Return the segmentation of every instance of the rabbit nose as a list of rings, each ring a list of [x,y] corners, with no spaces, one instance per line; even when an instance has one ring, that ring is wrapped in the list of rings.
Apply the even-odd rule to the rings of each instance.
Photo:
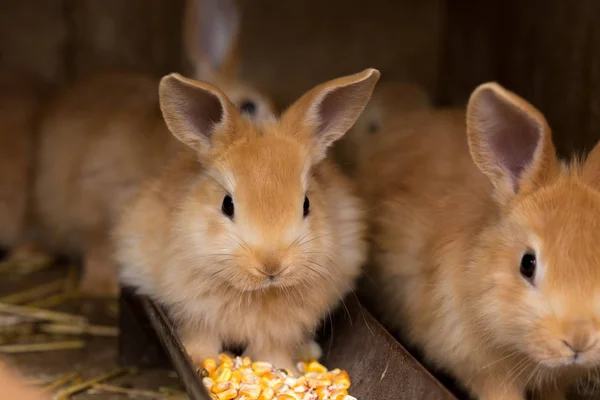
[[[275,278],[279,273],[281,269],[281,264],[278,262],[273,260],[273,261],[264,262],[263,267],[264,272],[270,280],[274,280]]]
[[[595,344],[594,332],[596,331],[593,323],[588,321],[577,321],[571,324],[570,334],[567,339],[563,340],[564,344],[575,353],[575,358],[579,354],[586,351]]]

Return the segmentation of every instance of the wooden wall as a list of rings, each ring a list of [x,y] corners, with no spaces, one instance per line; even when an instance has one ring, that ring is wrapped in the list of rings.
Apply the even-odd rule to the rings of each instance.
[[[566,1],[562,0],[513,0],[495,1],[465,0],[455,1],[449,0],[447,4],[443,47],[439,72],[438,100],[442,104],[463,105],[475,85],[488,80],[495,80],[523,96],[543,111],[554,131],[556,145],[560,152],[565,155],[575,151],[589,150],[600,137],[600,80],[600,2],[593,0]]]
[[[59,83],[93,71],[109,68],[124,68],[148,72],[158,75],[179,69],[181,61],[180,52],[180,17],[182,10],[182,0],[1,0],[0,5],[0,67],[28,71],[49,82]]]
[[[343,0],[308,0],[292,1],[270,0],[239,0],[242,7],[241,74],[273,95],[282,107],[316,83],[371,66],[381,69],[385,79],[406,79],[420,82],[432,92],[436,86],[439,43],[443,0],[372,0],[368,2]],[[180,35],[183,0],[1,0],[0,5],[0,65],[29,70],[51,82],[62,82],[93,71],[109,68],[124,68],[149,72],[159,75],[181,69]]]

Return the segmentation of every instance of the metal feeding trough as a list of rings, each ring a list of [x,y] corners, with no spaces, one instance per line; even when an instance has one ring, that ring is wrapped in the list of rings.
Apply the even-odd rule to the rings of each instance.
[[[456,398],[439,382],[398,343],[371,315],[352,295],[345,300],[345,307],[340,307],[324,325],[320,332],[320,342],[324,352],[323,364],[330,368],[346,369],[353,383],[349,393],[360,400],[447,400]],[[146,297],[135,295],[131,289],[125,288],[121,291],[120,306],[120,327],[121,333],[119,345],[120,361],[123,365],[151,368],[173,366],[192,400],[211,400],[195,368],[187,355],[167,314],[161,307]]]

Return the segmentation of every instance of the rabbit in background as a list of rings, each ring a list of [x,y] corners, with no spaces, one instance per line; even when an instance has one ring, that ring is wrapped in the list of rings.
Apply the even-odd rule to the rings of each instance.
[[[254,359],[268,361],[280,367],[295,370],[294,359],[312,349],[309,359],[319,358],[320,350],[312,337],[320,321],[353,287],[367,253],[362,204],[351,183],[326,157],[328,147],[347,132],[365,106],[379,77],[378,70],[369,69],[360,73],[332,80],[310,90],[286,110],[279,120],[254,121],[244,118],[223,92],[214,86],[172,74],[162,79],[160,87],[161,108],[171,132],[191,151],[182,151],[162,173],[144,185],[122,216],[117,226],[115,240],[122,281],[166,306],[176,325],[188,352],[196,363],[218,354],[228,343],[246,345],[246,354]]]
[[[332,157],[340,166],[347,175],[354,176],[362,159],[362,155],[367,152],[372,142],[382,140],[371,138],[376,135],[378,136],[394,130],[387,127],[390,125],[395,126],[405,120],[406,116],[419,111],[431,109],[432,105],[429,97],[423,88],[417,84],[407,82],[385,81],[379,83],[375,89],[372,97],[363,112],[349,132],[332,147]]]
[[[12,251],[20,247],[30,233],[29,228],[31,216],[32,190],[35,159],[36,139],[36,132],[38,124],[46,90],[45,85],[28,74],[9,70],[1,70],[0,75],[0,236],[0,249]],[[30,258],[28,254],[35,254],[24,247],[21,251],[17,251],[13,254],[9,253],[15,260]]]
[[[89,293],[114,294],[118,288],[116,265],[112,259],[111,230],[123,207],[142,182],[161,171],[170,157],[182,149],[179,142],[172,137],[164,122],[158,103],[158,81],[153,77],[132,73],[113,72],[99,74],[80,80],[60,94],[50,106],[41,124],[37,174],[35,186],[35,209],[38,225],[38,239],[47,249],[73,256],[83,256],[82,290]],[[189,1],[187,22],[202,29],[184,29],[188,57],[196,67],[197,78],[217,82],[249,119],[272,119],[276,111],[268,97],[236,78],[235,69],[239,17],[233,1],[213,0]]]
[[[477,88],[471,96],[466,113],[462,110],[434,110],[410,116],[398,131],[381,136],[381,141],[374,143],[358,174],[371,214],[372,265],[368,272],[377,287],[368,293],[369,301],[388,326],[401,334],[408,343],[423,351],[426,360],[451,373],[476,397],[483,400],[524,399],[528,392],[541,399],[564,399],[567,388],[579,379],[596,374],[600,363],[600,268],[600,251],[596,245],[600,239],[600,143],[586,159],[568,163],[557,160],[550,129],[542,114],[524,100],[495,83],[487,83]]]

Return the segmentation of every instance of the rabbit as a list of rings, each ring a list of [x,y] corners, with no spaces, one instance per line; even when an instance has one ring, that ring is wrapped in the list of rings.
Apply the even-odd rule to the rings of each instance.
[[[0,87],[2,88],[0,96],[0,248],[11,251],[22,245],[26,240],[29,225],[32,184],[35,156],[36,127],[39,120],[39,115],[43,100],[44,84],[28,74],[3,69],[0,73]]]
[[[385,132],[389,130],[386,126],[397,121],[402,121],[406,115],[418,111],[431,109],[432,101],[423,88],[419,84],[397,81],[379,82],[371,99],[354,125],[347,134],[332,147],[332,157],[347,175],[354,176],[364,148],[370,146],[370,137],[383,130]]]
[[[400,334],[409,345],[423,352],[426,361],[456,377],[476,398],[484,400],[524,399],[528,391],[542,399],[564,399],[567,387],[578,379],[596,374],[600,365],[600,309],[598,305],[600,290],[600,251],[597,247],[600,237],[600,143],[596,146],[586,160],[567,163],[558,160],[551,136],[551,131],[543,115],[529,103],[495,82],[481,84],[471,95],[466,111],[458,109],[433,110],[424,112],[405,122],[404,131],[384,136],[361,166],[357,185],[365,185],[365,200],[371,212],[370,240],[372,244],[372,258],[368,272],[376,287],[369,294],[369,302],[389,328]]]
[[[243,118],[223,92],[210,84],[197,82],[175,74],[164,77],[160,85],[161,108],[170,132],[192,150],[180,153],[160,176],[146,184],[122,214],[114,234],[121,281],[166,306],[176,325],[185,347],[195,363],[215,356],[229,343],[246,345],[244,354],[254,359],[268,361],[281,368],[295,370],[293,360],[299,349],[315,347],[311,337],[319,322],[351,289],[365,259],[367,249],[363,206],[351,183],[326,156],[326,149],[350,128],[366,104],[379,77],[377,69],[367,69],[360,73],[336,79],[317,86],[305,94],[285,111],[279,120],[254,123]]]
[[[170,135],[160,112],[158,101],[158,80],[151,76],[121,71],[107,71],[80,79],[57,96],[47,110],[41,124],[38,160],[35,188],[35,218],[39,227],[37,240],[44,248],[73,257],[83,256],[83,268],[80,289],[89,294],[116,294],[118,290],[117,268],[112,258],[110,235],[113,225],[124,204],[144,180],[158,173],[170,157],[180,149],[179,142]],[[201,63],[207,75],[198,78],[219,82],[234,102],[252,119],[270,119],[277,112],[268,97],[237,79],[224,65],[235,49],[237,17],[221,12],[204,17],[208,25],[195,40],[203,46],[202,57],[195,55],[194,63]],[[202,0],[204,10],[220,9],[215,5],[229,3],[222,0]],[[203,49],[208,44],[212,45],[207,51]]]

